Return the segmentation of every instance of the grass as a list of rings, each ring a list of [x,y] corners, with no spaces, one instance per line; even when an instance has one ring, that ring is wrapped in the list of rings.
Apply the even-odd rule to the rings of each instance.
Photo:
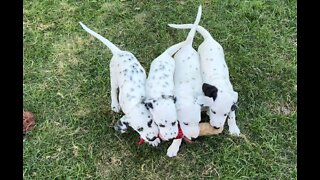
[[[297,66],[296,53],[296,1],[286,0],[264,1],[260,0],[248,1],[218,0],[188,1],[77,1],[73,0],[51,1],[47,0],[37,1],[24,1],[23,10],[23,45],[24,49],[23,84],[24,109],[36,113],[37,123],[35,129],[23,139],[23,179],[30,179],[207,179],[297,179],[297,162],[296,89]],[[197,7],[201,3],[203,7],[203,14],[200,24],[210,31],[214,38],[220,42],[224,48],[232,82],[239,95],[239,108],[237,112],[238,123],[244,138],[231,137],[226,130],[222,135],[199,138],[195,144],[183,144],[177,158],[166,158],[166,150],[170,143],[163,143],[158,149],[146,145],[137,146],[138,135],[132,131],[126,134],[116,134],[112,127],[120,115],[112,112],[110,106],[109,60],[112,54],[103,44],[84,31],[77,22],[81,21],[125,50],[132,51],[148,72],[151,61],[168,47],[185,39],[188,31],[168,28],[167,23],[193,23],[197,11]],[[202,38],[197,33],[194,48],[201,44]]]

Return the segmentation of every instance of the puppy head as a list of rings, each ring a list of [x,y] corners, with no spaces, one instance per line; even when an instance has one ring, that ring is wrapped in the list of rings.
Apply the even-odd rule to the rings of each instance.
[[[155,122],[158,126],[159,130],[159,135],[161,139],[166,141],[168,140],[176,137],[178,133],[178,126],[176,108],[174,102],[173,97],[171,98],[164,98],[157,100],[150,100],[146,102],[145,102],[150,111]]]
[[[205,106],[209,106],[210,110],[210,123],[213,127],[218,128],[224,126],[226,120],[229,113],[236,110],[236,103],[238,100],[238,93],[234,91],[227,91],[219,90],[217,87],[204,83],[202,87],[205,96],[199,96],[198,99],[198,103],[202,104]]]
[[[199,135],[200,131],[199,127],[199,123],[201,120],[201,106],[198,104],[194,102],[190,103],[185,103],[181,104],[177,110],[179,123],[182,131],[185,137],[189,138],[187,139],[197,138]]]
[[[128,125],[134,129],[135,131],[139,133],[140,137],[146,141],[146,142],[150,142],[154,141],[157,137],[159,132],[159,130],[157,126],[154,122],[150,113],[143,104],[138,105],[132,109],[132,111],[121,118],[123,122],[128,122]]]

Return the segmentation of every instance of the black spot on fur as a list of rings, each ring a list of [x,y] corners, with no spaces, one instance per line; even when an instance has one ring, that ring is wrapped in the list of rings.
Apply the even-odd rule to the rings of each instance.
[[[149,109],[153,109],[153,104],[150,102],[149,102],[145,104],[145,106],[149,111]]]
[[[214,101],[217,97],[217,95],[218,89],[216,87],[206,83],[205,82],[202,86],[202,90],[205,95],[205,96],[212,97]]]
[[[177,99],[174,95],[173,100],[173,102],[176,103]]]
[[[143,131],[143,127],[141,127],[137,129],[140,133],[141,132]]]
[[[234,103],[231,107],[231,111],[235,111],[237,109],[237,105],[235,104]]]
[[[124,125],[129,126],[129,123],[127,122],[123,122]]]
[[[190,125],[187,123],[183,122],[184,125]]]
[[[140,68],[140,72],[143,73],[143,70],[141,69]]]
[[[158,125],[161,127],[165,127],[165,125],[161,124]]]
[[[176,124],[176,120],[175,122],[172,122],[172,126],[174,126]]]
[[[150,129],[152,126],[152,118],[147,124]]]
[[[123,126],[123,123],[120,121],[118,121],[118,125]]]
[[[132,76],[130,76],[130,80],[132,81]]]

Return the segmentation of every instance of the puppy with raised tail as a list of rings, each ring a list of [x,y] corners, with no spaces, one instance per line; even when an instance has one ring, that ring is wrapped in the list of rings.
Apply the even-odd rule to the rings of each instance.
[[[190,139],[198,137],[200,129],[199,128],[199,123],[201,119],[200,112],[201,114],[201,109],[200,105],[196,101],[196,97],[202,94],[201,87],[202,81],[200,71],[200,67],[199,56],[197,52],[192,48],[193,39],[198,25],[200,21],[202,12],[202,8],[200,4],[198,11],[197,16],[192,28],[189,33],[186,40],[184,45],[174,56],[175,63],[174,84],[174,94],[177,99],[176,106],[179,124],[183,133],[184,137]],[[167,155],[170,157],[176,156],[179,150],[181,143],[182,139],[174,139],[173,142],[167,151]]]
[[[160,139],[157,137],[159,131],[157,126],[154,122],[150,113],[145,106],[144,101],[146,96],[145,91],[146,75],[144,69],[134,55],[130,52],[121,50],[108,40],[90,29],[82,23],[80,21],[80,24],[84,30],[104,43],[111,51],[113,55],[109,65],[110,69],[111,91],[111,109],[115,112],[119,112],[121,108],[124,114],[114,127],[116,131],[125,132],[129,126],[139,133],[140,137],[150,144],[156,146],[160,143]],[[118,98],[118,92],[119,94],[119,101]]]
[[[210,111],[209,110],[210,123],[214,128],[218,129],[224,126],[226,119],[228,119],[228,123],[230,135],[240,136],[240,130],[236,123],[236,116],[235,111],[237,107],[236,104],[238,100],[238,93],[234,90],[229,78],[229,73],[227,65],[225,60],[224,51],[222,47],[217,41],[213,39],[209,32],[204,28],[202,26],[198,26],[197,31],[203,36],[204,40],[200,45],[198,49],[198,52],[200,56],[202,76],[203,82],[202,88],[205,96],[199,97],[198,102],[203,104],[209,107]],[[170,27],[182,29],[193,28],[193,24],[183,24],[179,25],[175,24],[169,24]]]
[[[174,96],[174,81],[173,79],[175,67],[175,62],[172,56],[175,53],[184,45],[184,42],[181,42],[170,47],[159,56],[152,61],[146,83],[146,106],[150,111],[153,117],[153,119],[158,126],[159,130],[159,137],[163,140],[167,141],[174,138],[178,135],[178,122],[175,104],[176,100]]]

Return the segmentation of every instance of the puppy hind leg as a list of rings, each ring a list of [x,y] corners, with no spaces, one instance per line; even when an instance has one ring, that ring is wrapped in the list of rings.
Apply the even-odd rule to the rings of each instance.
[[[119,87],[116,81],[112,75],[112,72],[110,68],[110,72],[111,88],[111,107],[112,111],[116,112],[120,112],[120,107],[118,99],[118,89]]]
[[[236,118],[235,111],[232,111],[229,115],[228,120],[229,132],[231,135],[240,136],[240,130],[236,123]]]

